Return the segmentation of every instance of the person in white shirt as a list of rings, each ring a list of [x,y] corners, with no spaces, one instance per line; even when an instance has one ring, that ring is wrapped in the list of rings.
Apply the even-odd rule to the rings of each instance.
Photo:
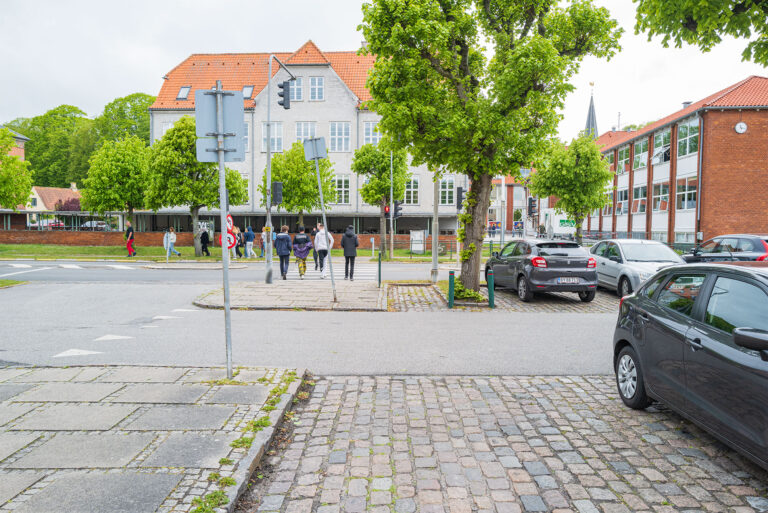
[[[173,227],[170,227],[164,237],[164,246],[169,256],[171,252],[178,256],[181,256],[181,253],[175,249],[176,235]]]
[[[325,229],[323,223],[317,223],[317,233],[315,237],[314,245],[317,250],[320,264],[321,278],[325,278],[327,269],[326,260],[330,255],[329,254],[333,246],[334,240],[332,236]]]

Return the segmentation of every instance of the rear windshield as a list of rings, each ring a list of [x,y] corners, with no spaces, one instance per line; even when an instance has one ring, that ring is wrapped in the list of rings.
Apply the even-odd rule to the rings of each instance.
[[[563,242],[565,243],[543,243],[537,244],[541,256],[582,256],[586,255],[586,251],[582,247],[575,243]]]

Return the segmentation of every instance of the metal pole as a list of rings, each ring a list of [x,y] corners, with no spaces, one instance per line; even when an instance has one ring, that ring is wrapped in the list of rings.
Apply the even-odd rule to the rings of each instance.
[[[438,282],[438,262],[439,256],[438,252],[439,238],[438,200],[439,198],[439,181],[437,176],[435,173],[434,186],[433,211],[432,230],[432,259],[431,280],[432,284]]]
[[[269,60],[268,69],[267,100],[267,129],[266,133],[267,145],[266,156],[267,160],[266,175],[266,200],[267,198],[266,214],[267,239],[265,243],[265,283],[270,284],[273,282],[272,277],[272,229],[273,231],[271,216],[271,188],[272,184],[271,179],[271,106],[272,98],[271,93],[272,71],[272,61],[275,56],[271,55]]]
[[[328,227],[326,219],[326,213],[325,209],[321,179],[319,169],[319,159],[315,157],[316,172],[322,212],[323,224],[324,230],[327,238],[329,236]],[[332,263],[331,250],[330,244],[329,243],[328,256],[328,262],[331,278],[333,297],[334,304],[337,302],[337,297],[335,285],[335,281]],[[312,143],[317,145],[317,139]],[[317,155],[318,151],[315,151],[315,155]]]
[[[390,260],[392,260],[394,256],[394,211],[393,188],[393,153],[391,149],[390,154],[390,249],[389,247]]]
[[[227,244],[226,234],[228,199],[225,178],[225,171],[224,156],[225,152],[224,143],[223,93],[221,81],[217,80],[216,86],[217,130],[217,149],[219,169],[219,183],[220,205],[222,260],[225,322],[226,355],[227,369],[227,378],[231,380],[233,376],[232,367],[232,350],[229,275],[229,252],[226,248]]]

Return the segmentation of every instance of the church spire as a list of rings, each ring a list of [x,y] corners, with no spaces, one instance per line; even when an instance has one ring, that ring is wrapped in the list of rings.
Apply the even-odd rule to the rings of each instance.
[[[596,118],[594,103],[593,92],[592,92],[590,97],[590,101],[586,124],[585,128],[585,132],[593,138],[597,138],[599,134],[598,132]],[[594,86],[593,81],[589,85]]]

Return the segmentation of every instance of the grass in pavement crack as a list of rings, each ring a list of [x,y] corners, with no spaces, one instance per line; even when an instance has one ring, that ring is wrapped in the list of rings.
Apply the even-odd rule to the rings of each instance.
[[[224,491],[219,490],[208,494],[202,498],[198,497],[193,499],[192,504],[197,507],[189,513],[215,513],[215,509],[221,506],[228,504],[229,499]]]

